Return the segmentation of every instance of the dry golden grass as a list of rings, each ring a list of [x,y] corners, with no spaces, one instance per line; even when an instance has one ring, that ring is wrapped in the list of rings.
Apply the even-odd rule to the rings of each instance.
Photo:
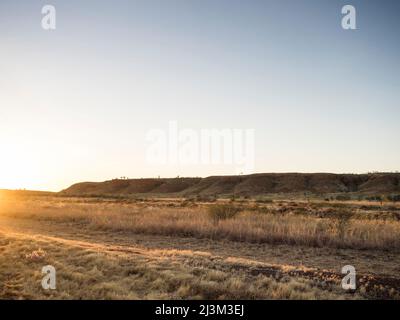
[[[41,237],[6,235],[0,233],[0,250],[2,257],[0,261],[0,299],[342,299],[346,298],[344,293],[338,286],[325,290],[319,287],[315,281],[294,277],[277,280],[272,277],[260,275],[254,276],[235,270],[215,270],[212,260],[204,261],[203,257],[186,254],[182,260],[175,256],[159,255],[144,252],[135,254],[105,250],[101,247],[83,248],[71,241],[58,241]],[[47,291],[41,288],[41,267],[50,264],[57,269],[57,289]],[[43,253],[42,259],[31,259],[32,254],[38,251]],[[361,298],[357,295],[352,295],[347,298]]]
[[[282,208],[277,206],[262,212],[256,210],[252,207],[243,207],[241,212],[229,219],[223,219],[217,222],[209,214],[208,206],[184,207],[177,206],[171,207],[150,202],[145,204],[105,202],[89,203],[72,201],[54,200],[33,200],[4,202],[0,208],[0,214],[21,218],[70,223],[80,223],[97,230],[117,231],[185,237],[209,238],[217,240],[224,239],[241,242],[282,244],[361,249],[400,250],[400,221],[394,220],[346,217],[348,209],[343,209],[344,214],[337,213],[322,217],[312,214],[296,214],[286,210],[282,214]],[[213,206],[222,206],[218,204]]]
[[[43,197],[0,198],[0,299],[296,299],[321,299],[400,298],[400,282],[396,274],[400,243],[400,222],[395,219],[397,210],[372,206],[364,208],[338,203],[330,205],[325,203],[287,202],[258,204],[247,202],[226,205],[173,201],[112,201],[101,199]],[[358,262],[367,279],[356,293],[346,295],[340,286],[340,267],[349,261]],[[48,264],[57,268],[57,291],[46,291],[41,288],[41,267]],[[317,267],[299,269],[304,264],[291,264],[295,254],[306,259],[305,252],[316,255],[313,262]],[[144,237],[158,238],[164,249],[134,245],[130,241],[135,236],[141,244]],[[217,220],[209,213],[216,209],[237,207],[236,213]],[[335,253],[345,258],[331,259],[329,263],[322,262]],[[387,267],[377,276],[376,270],[381,270],[376,257]],[[257,249],[267,245],[271,247],[268,260],[265,251]],[[277,256],[278,265],[270,265],[272,256]],[[212,253],[211,247],[218,247],[219,255]],[[375,270],[370,274],[369,263]],[[228,252],[223,258],[220,252]],[[246,251],[238,254],[240,248]]]

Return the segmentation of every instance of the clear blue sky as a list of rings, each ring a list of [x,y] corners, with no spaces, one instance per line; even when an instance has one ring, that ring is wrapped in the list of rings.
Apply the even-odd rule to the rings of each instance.
[[[394,171],[400,168],[400,40],[400,1],[370,0],[357,1],[309,0],[239,1],[235,0],[51,1],[15,1],[1,0],[0,9],[0,188],[21,188],[59,190],[77,181],[99,181],[121,176],[146,177],[202,176],[232,173],[228,167],[208,165],[194,166],[154,166],[145,162],[146,132],[153,128],[167,128],[169,121],[174,120],[183,128],[250,128],[256,131],[255,172],[341,172]],[[57,30],[45,32],[41,27],[41,7],[46,4],[55,5],[57,12]],[[341,7],[350,3],[357,8],[357,30],[342,30],[341,25]]]

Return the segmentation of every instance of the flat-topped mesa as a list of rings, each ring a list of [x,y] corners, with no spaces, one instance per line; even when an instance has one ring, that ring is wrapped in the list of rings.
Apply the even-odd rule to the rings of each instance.
[[[253,196],[282,193],[308,193],[321,194],[338,193],[387,194],[400,192],[400,173],[343,174],[319,173],[262,173],[258,174],[234,176],[212,176],[204,178],[157,178],[135,179],[118,179],[102,182],[89,182],[77,183],[59,193],[66,195],[76,196],[93,195],[122,195],[145,194],[155,194],[188,196],[199,195],[221,195],[234,194],[238,196]]]

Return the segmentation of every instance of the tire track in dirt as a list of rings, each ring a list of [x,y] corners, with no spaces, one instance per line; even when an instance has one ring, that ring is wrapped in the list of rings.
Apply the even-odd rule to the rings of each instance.
[[[229,272],[236,271],[244,273],[251,277],[256,277],[260,275],[271,277],[280,280],[286,277],[297,277],[315,281],[316,285],[322,289],[332,286],[339,286],[344,275],[333,271],[320,268],[310,268],[284,264],[271,264],[255,259],[251,259],[237,255],[221,254],[221,252],[213,252],[205,247],[199,250],[178,249],[174,246],[156,246],[158,240],[167,243],[171,237],[142,237],[148,239],[155,239],[154,243],[150,246],[144,242],[140,244],[128,244],[129,242],[116,243],[117,239],[112,239],[108,243],[96,233],[84,232],[84,239],[75,232],[75,226],[71,225],[67,228],[63,225],[62,231],[54,235],[60,225],[49,224],[30,221],[28,229],[26,225],[18,224],[17,219],[8,219],[0,218],[0,232],[19,237],[33,237],[39,240],[52,241],[86,249],[99,250],[112,254],[119,253],[123,254],[144,256],[153,259],[161,259],[172,257],[191,267],[201,267]],[[400,278],[379,274],[357,274],[357,288],[363,288],[363,295],[368,298],[391,299],[395,294],[400,295]],[[77,239],[72,241],[71,236]],[[188,242],[187,238],[181,240]]]

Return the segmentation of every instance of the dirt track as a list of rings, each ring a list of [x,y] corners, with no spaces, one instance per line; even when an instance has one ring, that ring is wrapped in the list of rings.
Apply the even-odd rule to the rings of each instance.
[[[363,287],[367,297],[389,298],[394,291],[400,292],[400,277],[392,276],[400,273],[399,256],[389,252],[301,247],[296,246],[238,243],[227,241],[215,241],[203,239],[182,238],[124,233],[107,233],[85,229],[84,225],[60,223],[41,222],[23,219],[0,217],[0,233],[27,239],[44,240],[62,244],[71,247],[98,250],[107,253],[121,253],[141,257],[173,257],[174,261],[194,268],[203,267],[230,272],[239,271],[250,276],[265,275],[279,280],[285,277],[299,277],[315,281],[319,287],[323,288],[328,285],[339,287],[342,277],[340,271],[342,266],[350,264],[356,267],[358,284]]]

